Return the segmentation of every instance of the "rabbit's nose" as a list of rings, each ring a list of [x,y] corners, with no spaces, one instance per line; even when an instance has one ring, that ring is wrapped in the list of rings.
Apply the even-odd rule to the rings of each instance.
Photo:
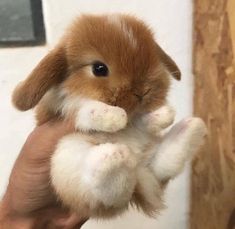
[[[138,98],[139,102],[142,102],[144,95],[140,95],[135,93],[132,93]]]
[[[149,89],[142,94],[137,93],[133,93],[138,99],[141,103],[142,101],[144,96],[145,96],[149,93],[151,89]]]

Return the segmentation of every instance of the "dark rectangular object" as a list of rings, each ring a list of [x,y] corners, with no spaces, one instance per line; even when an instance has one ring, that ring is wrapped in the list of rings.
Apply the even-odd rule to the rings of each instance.
[[[0,0],[0,47],[25,46],[29,46],[40,45],[45,44],[45,32],[43,18],[42,9],[42,5],[41,0]]]

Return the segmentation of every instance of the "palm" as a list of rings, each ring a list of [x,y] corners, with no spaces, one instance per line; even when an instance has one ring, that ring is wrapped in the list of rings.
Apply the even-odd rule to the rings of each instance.
[[[73,130],[69,124],[61,123],[56,123],[48,123],[36,128],[31,134],[24,145],[18,158],[17,159],[11,174],[9,183],[6,195],[11,204],[11,208],[17,213],[21,215],[42,214],[46,215],[50,220],[55,216],[64,214],[68,215],[69,212],[62,208],[58,202],[53,192],[53,189],[50,185],[50,159],[52,154],[59,139]],[[78,222],[78,216],[74,221]]]

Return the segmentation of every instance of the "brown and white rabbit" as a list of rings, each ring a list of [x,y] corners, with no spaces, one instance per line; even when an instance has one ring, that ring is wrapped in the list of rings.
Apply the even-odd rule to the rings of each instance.
[[[16,107],[21,110],[27,110],[37,106],[36,110],[38,125],[52,119],[62,118],[75,120],[76,133],[66,136],[61,139],[51,160],[51,181],[57,195],[65,205],[78,212],[80,216],[103,217],[111,217],[124,211],[130,204],[134,204],[148,215],[152,215],[160,210],[163,206],[162,197],[165,185],[170,180],[180,173],[185,163],[198,148],[202,144],[206,131],[203,121],[198,118],[191,118],[183,120],[174,126],[165,134],[161,134],[162,130],[171,125],[174,119],[174,110],[166,104],[166,97],[170,82],[170,76],[180,80],[180,72],[174,61],[162,50],[154,40],[151,30],[141,21],[131,16],[119,14],[114,15],[84,15],[75,20],[57,46],[40,62],[27,79],[18,86],[13,95],[13,101]]]

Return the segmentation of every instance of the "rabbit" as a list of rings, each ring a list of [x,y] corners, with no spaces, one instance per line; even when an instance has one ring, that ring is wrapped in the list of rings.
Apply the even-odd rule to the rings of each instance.
[[[165,188],[170,180],[177,176],[182,170],[186,162],[190,159],[203,143],[206,132],[206,126],[200,118],[193,117],[185,119],[174,125],[170,130],[166,130],[174,121],[175,111],[167,102],[167,95],[172,77],[179,81],[181,77],[181,73],[175,62],[164,52],[154,39],[153,31],[142,21],[133,16],[122,14],[94,15],[86,14],[76,18],[59,42],[40,62],[25,81],[21,82],[16,88],[13,94],[13,103],[19,110],[26,111],[36,106],[37,126],[54,119],[74,120],[76,132],[61,138],[51,159],[51,182],[56,194],[61,202],[82,217],[108,218],[116,216],[127,210],[131,206],[135,206],[149,216],[156,216],[164,207],[163,197]]]

